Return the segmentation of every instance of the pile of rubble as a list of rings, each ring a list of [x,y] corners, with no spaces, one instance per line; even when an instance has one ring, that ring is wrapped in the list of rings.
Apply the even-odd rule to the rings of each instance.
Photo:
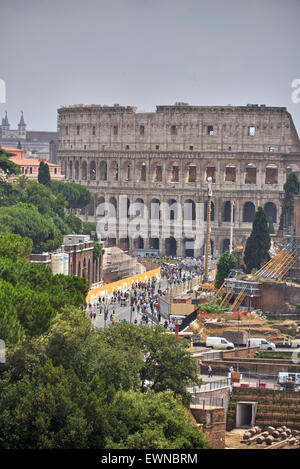
[[[277,428],[270,426],[265,430],[267,431],[262,431],[260,427],[256,426],[244,432],[242,442],[248,445],[265,445],[267,449],[278,449],[288,445],[291,446],[300,446],[300,430],[291,430],[285,426],[277,427]]]

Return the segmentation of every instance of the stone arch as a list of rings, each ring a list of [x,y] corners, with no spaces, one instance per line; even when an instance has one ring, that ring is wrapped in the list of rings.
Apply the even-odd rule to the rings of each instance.
[[[105,160],[101,160],[99,164],[99,179],[102,181],[107,181],[107,162]]]
[[[162,182],[163,180],[163,164],[160,162],[155,162],[153,166],[152,181],[153,182]]]
[[[225,253],[223,252],[228,251],[229,253],[230,239],[226,238],[227,239],[223,239],[222,244],[222,253]]]
[[[109,167],[109,171],[110,177],[108,178],[112,181],[118,181],[119,179],[119,166],[117,161],[112,161]]]
[[[187,183],[196,182],[197,180],[197,167],[196,163],[190,163],[187,165],[186,172],[186,181]]]
[[[102,196],[97,199],[96,208],[96,216],[102,217],[105,216],[105,198]]]
[[[117,216],[117,201],[115,197],[110,197],[109,202],[109,208],[108,213],[109,211],[109,217],[114,218],[118,217]]]
[[[188,199],[184,201],[184,220],[196,220],[196,206],[195,202],[191,199]]]
[[[69,161],[69,178],[70,180],[73,179],[73,166],[72,161]]]
[[[123,219],[128,219],[130,215],[130,201],[128,197],[126,196],[121,196],[120,201],[120,217]]]
[[[144,249],[144,239],[140,235],[134,239],[134,248],[137,249]]]
[[[83,261],[82,276],[83,278],[87,278],[86,262],[86,258],[85,257]]]
[[[141,161],[137,163],[136,168],[136,178],[137,182],[146,182],[147,178],[147,168],[146,163],[145,161]]]
[[[126,181],[127,182],[132,180],[132,165],[130,161],[125,161],[123,165],[123,169],[122,180]]]
[[[251,202],[245,202],[244,206],[243,207],[243,222],[253,222],[255,215],[255,205]]]
[[[179,171],[179,163],[177,162],[173,162],[169,164],[168,178],[168,182],[172,183],[173,182],[179,182],[180,178]]]
[[[225,166],[224,177],[225,182],[235,182],[236,180],[236,166],[234,165],[229,164]]]
[[[174,199],[169,199],[167,203],[168,207],[168,219],[171,220],[177,220],[178,216],[178,205],[176,200]]]
[[[226,201],[223,206],[223,221],[226,222],[230,222],[231,220],[231,201]],[[233,221],[235,221],[235,205],[233,208]]]
[[[176,256],[177,254],[177,243],[175,238],[174,237],[170,237],[165,240],[165,245],[166,255],[169,256]]]
[[[81,278],[81,264],[79,260],[77,267],[77,276],[80,276]]]
[[[149,243],[150,249],[158,250],[159,252],[159,238],[155,237],[157,238],[149,238]]]
[[[215,209],[214,203],[211,200],[211,221],[214,221]],[[207,221],[207,207],[208,203],[209,202],[205,201],[204,208],[204,221]]]
[[[155,220],[159,220],[161,217],[160,200],[156,198],[153,198],[150,203],[150,218]]]
[[[81,178],[82,180],[86,180],[87,178],[87,162],[84,160],[81,165]]]
[[[90,259],[88,260],[88,264],[87,275],[88,283],[91,284],[91,266]]]
[[[265,184],[278,184],[278,166],[275,164],[268,164],[265,169]]]
[[[245,184],[256,184],[257,170],[256,165],[251,162],[247,164],[245,168]]]
[[[94,198],[88,206],[88,215],[90,216],[94,216]]]
[[[145,207],[144,200],[141,198],[137,198],[139,199],[136,199],[134,204],[135,208],[135,217],[142,218],[144,218],[145,214]]]
[[[90,180],[96,180],[96,164],[94,160],[92,160],[89,165],[89,176]]]
[[[120,249],[122,249],[124,251],[128,251],[129,249],[129,237],[127,236],[128,237],[124,237],[120,238]]]
[[[185,238],[184,240],[184,244],[185,256],[187,257],[191,257],[193,258],[195,254],[195,240],[191,238]]]
[[[273,223],[277,223],[277,209],[276,205],[272,202],[267,202],[264,206],[264,211],[268,222],[271,217]]]
[[[75,180],[79,180],[79,161],[77,160],[76,159],[74,167],[75,171]]]

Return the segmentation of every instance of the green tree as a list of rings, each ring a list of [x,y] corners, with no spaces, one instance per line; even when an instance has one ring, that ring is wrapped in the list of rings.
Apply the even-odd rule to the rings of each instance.
[[[68,204],[67,206],[70,210],[77,208],[84,208],[93,201],[92,196],[89,190],[83,186],[79,184],[73,183],[66,183],[59,181],[51,181],[51,188],[52,192],[56,195],[61,194],[66,200]]]
[[[107,430],[107,410],[104,400],[103,389],[95,379],[94,388],[89,388],[85,383],[81,382],[72,370],[64,370],[63,366],[54,367],[49,360],[45,364],[35,367],[31,375],[26,375],[15,383],[0,382],[0,449],[58,449],[103,448],[105,444],[105,437]]]
[[[25,331],[18,318],[16,312],[16,308],[14,300],[14,290],[13,286],[9,283],[5,281],[0,279],[0,336],[2,340],[4,340],[6,344],[14,344],[18,342],[25,337]]]
[[[102,361],[103,365],[105,363],[106,369],[102,366],[103,377],[106,382],[113,385],[117,389],[119,388],[120,378],[124,373],[127,377],[128,370],[123,370],[124,363],[119,363],[114,354],[117,350],[119,354],[125,356],[128,364],[128,368],[134,366],[130,370],[132,383],[138,377],[139,388],[143,393],[150,389],[156,392],[162,392],[167,390],[171,390],[175,396],[180,396],[185,404],[188,405],[191,396],[186,389],[189,384],[193,383],[200,384],[197,374],[196,366],[187,349],[184,339],[177,339],[174,334],[167,334],[163,328],[159,327],[155,329],[147,328],[140,328],[132,324],[127,324],[122,323],[112,325],[99,333],[102,342],[108,345],[111,353],[105,357],[106,362]],[[108,375],[109,368],[111,368],[111,376]]]
[[[174,398],[170,391],[155,393],[150,391],[146,394],[139,393],[132,390],[127,392],[120,390],[115,395],[110,407],[109,420],[111,430],[106,441],[106,448],[125,449],[207,449],[211,447],[203,433],[199,431],[197,427],[191,423],[187,416],[186,410],[179,401]]]
[[[92,230],[93,231],[96,232],[96,225],[95,223],[87,222],[83,222],[83,234],[87,234],[91,235]]]
[[[71,212],[71,214],[65,217],[65,221],[70,228],[72,232],[78,234],[82,234],[83,232],[83,222],[77,217],[73,214]]]
[[[252,231],[250,237],[247,239],[244,256],[244,261],[246,265],[247,272],[250,273],[253,268],[260,269],[261,266],[270,259],[269,253],[270,245],[270,236],[269,232],[268,225],[265,213],[262,207],[258,207],[254,218]]]
[[[285,193],[282,205],[282,210],[280,220],[280,229],[283,229],[284,225],[286,226],[290,226],[292,222],[293,212],[293,203],[294,195],[298,194],[300,190],[300,182],[298,178],[294,172],[291,172],[288,176],[285,184],[284,185],[284,193]]]
[[[94,242],[93,247],[94,245],[93,254],[93,259],[95,260],[99,259],[99,258],[102,254],[103,252],[102,245],[96,242]]]
[[[15,155],[15,154],[6,152],[3,148],[0,148],[0,173],[1,171],[9,175],[16,175],[20,174],[20,167],[8,158]]]
[[[39,166],[38,173],[38,182],[46,186],[50,186],[51,179],[50,177],[50,173],[48,164],[41,161]]]
[[[19,259],[24,259],[31,253],[32,249],[32,240],[28,238],[15,234],[0,232],[0,257],[7,257],[15,261]]]
[[[228,251],[225,251],[220,257],[217,263],[217,272],[216,276],[215,285],[217,288],[221,288],[220,287],[224,281],[224,280],[228,275],[231,269],[234,269],[237,263],[237,261],[234,255],[229,253]]]
[[[51,218],[43,216],[39,212],[37,208],[31,204],[26,204],[20,203],[10,207],[0,207],[0,232],[8,232],[20,235],[31,239],[33,243],[33,253],[39,253],[54,250],[61,246],[63,239],[62,234],[56,226]]]

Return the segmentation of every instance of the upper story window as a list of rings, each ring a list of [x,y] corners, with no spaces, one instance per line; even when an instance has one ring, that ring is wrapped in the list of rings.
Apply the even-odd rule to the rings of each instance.
[[[144,125],[140,125],[139,132],[141,136],[143,136],[145,131],[145,129]]]
[[[155,149],[156,147],[156,150],[159,150],[159,145],[156,145]]]
[[[253,126],[249,126],[248,129],[248,136],[254,136],[255,134],[255,127]]]
[[[66,135],[68,135],[68,125],[67,127],[66,125],[65,130]]]
[[[177,135],[177,129],[176,125],[172,125],[171,128],[171,134],[173,135]]]
[[[77,135],[80,135],[80,127],[81,126],[77,125]]]
[[[92,128],[92,135],[95,136],[96,132],[96,128],[94,125]]]
[[[114,135],[118,135],[118,126],[116,125],[114,125],[113,129],[113,133]]]
[[[212,125],[208,125],[210,126],[207,126],[207,135],[214,135],[214,130]]]

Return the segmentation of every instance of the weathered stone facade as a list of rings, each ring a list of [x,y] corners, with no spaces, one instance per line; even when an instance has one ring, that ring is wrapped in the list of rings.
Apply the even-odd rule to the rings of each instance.
[[[163,254],[196,255],[202,254],[202,243],[194,244],[194,234],[199,228],[199,222],[204,232],[208,177],[212,177],[212,209],[211,240],[213,253],[217,255],[228,248],[230,233],[230,201],[234,201],[234,226],[233,245],[240,244],[250,233],[255,211],[261,205],[277,230],[280,213],[280,196],[289,170],[300,171],[300,148],[299,139],[291,117],[285,108],[253,105],[241,106],[193,106],[183,103],[177,103],[173,106],[157,106],[156,112],[137,113],[135,107],[88,105],[73,105],[59,109],[59,157],[66,180],[86,185],[94,195],[94,202],[83,215],[84,219],[94,222],[117,217],[116,233],[110,236],[112,242],[125,249],[157,249]],[[127,225],[133,219],[141,224],[140,236],[135,238],[126,232]],[[176,227],[184,222],[188,222],[188,230],[178,231]],[[144,222],[146,218],[151,220],[151,229]]]

